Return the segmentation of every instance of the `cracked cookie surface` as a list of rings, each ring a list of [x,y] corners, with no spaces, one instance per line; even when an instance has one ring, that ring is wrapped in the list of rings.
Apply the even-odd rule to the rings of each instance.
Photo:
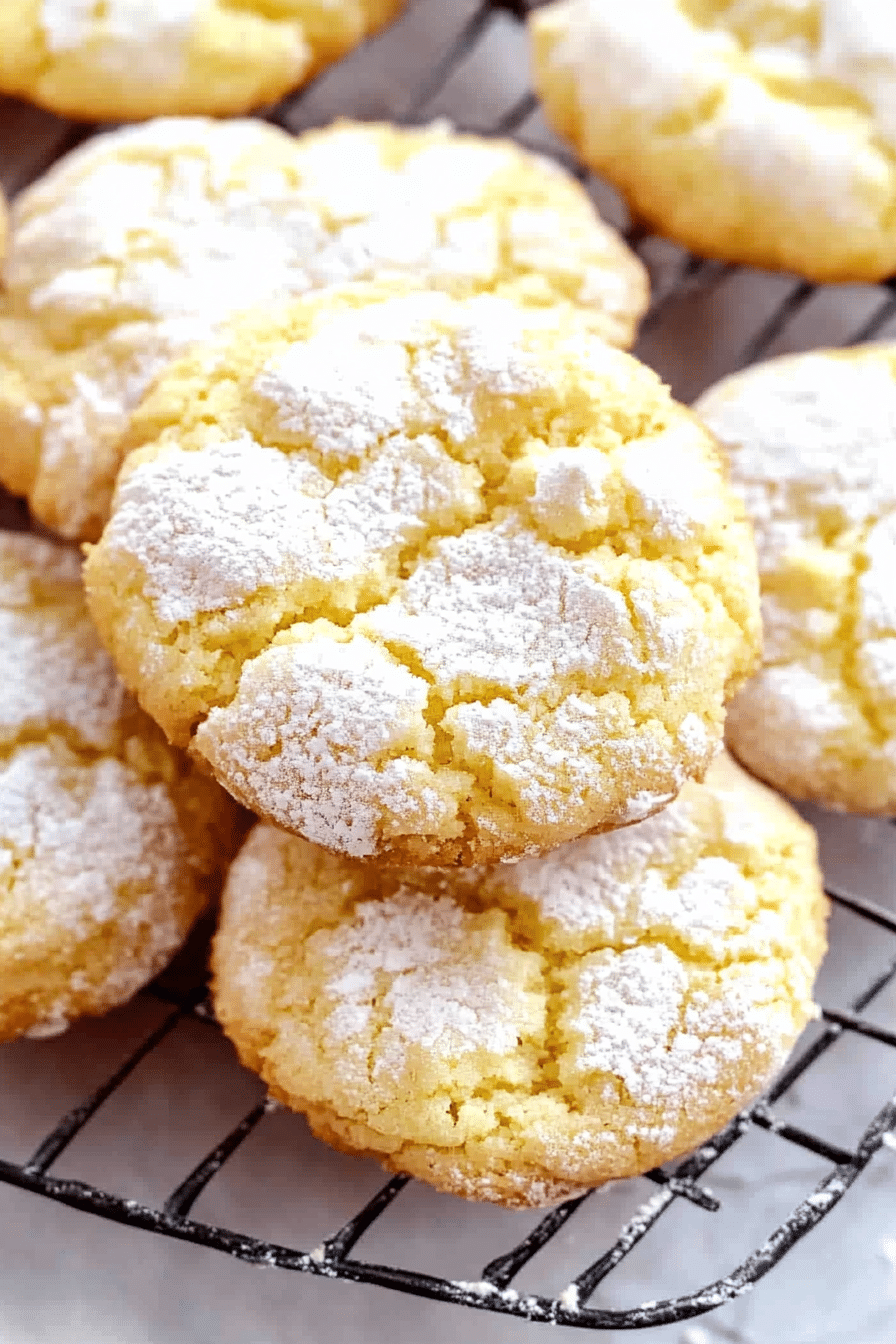
[[[134,418],[134,438],[146,442],[124,464],[110,521],[85,570],[92,612],[127,684],[174,742],[192,748],[253,811],[332,850],[401,862],[473,864],[542,851],[576,835],[639,820],[670,800],[688,777],[701,777],[721,740],[725,700],[756,665],[759,600],[752,537],[726,482],[711,438],[647,368],[597,338],[572,308],[530,309],[490,295],[466,300],[361,284],[322,293],[281,311],[245,318],[219,343],[184,360],[164,377]]]
[[[645,0],[626,6],[611,0],[564,0],[537,10],[529,19],[535,79],[550,122],[576,146],[585,161],[621,189],[637,219],[698,253],[720,259],[794,271],[818,281],[882,279],[896,272],[896,35],[891,6],[878,0]]]
[[[755,528],[759,556],[765,638],[764,665],[730,705],[726,734],[733,751],[756,773],[792,795],[852,811],[896,816],[896,349],[893,345],[783,357],[722,381],[703,395],[694,408],[718,437],[729,460],[733,485],[741,492]]]
[[[825,908],[813,831],[782,801],[722,756],[701,784],[689,783],[665,812],[624,830],[571,842],[549,856],[496,867],[460,870],[384,869],[333,856],[268,825],[257,826],[230,870],[213,957],[216,1014],[248,1067],[260,1073],[274,1097],[307,1114],[314,1132],[342,1149],[368,1154],[454,1194],[520,1207],[554,1204],[596,1184],[647,1170],[703,1142],[770,1082],[813,1012],[811,986],[825,947]]]
[[[0,1041],[20,1034],[54,1035],[80,1014],[102,1012],[128,999],[171,959],[212,894],[243,833],[238,809],[222,790],[166,744],[160,732],[123,689],[85,611],[78,553],[25,534],[0,533]]]
[[[570,301],[587,313],[594,330],[615,344],[630,344],[649,293],[644,269],[615,232],[601,221],[583,188],[556,166],[508,142],[454,134],[441,125],[418,130],[345,122],[295,138],[257,121],[218,123],[199,118],[163,120],[101,136],[69,155],[17,199],[0,307],[0,479],[13,493],[27,495],[31,509],[46,525],[71,538],[95,540],[105,522],[130,414],[166,364],[241,310],[335,283],[393,277],[459,295],[491,291],[537,306]]]
[[[0,0],[0,90],[32,101],[61,115],[90,120],[135,120],[167,113],[233,115],[279,100],[399,14],[404,0],[277,0],[140,0],[106,0],[96,5],[80,0]]]

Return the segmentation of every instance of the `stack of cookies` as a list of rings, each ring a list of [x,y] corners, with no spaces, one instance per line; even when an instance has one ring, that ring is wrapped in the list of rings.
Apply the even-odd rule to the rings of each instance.
[[[801,768],[837,804],[891,808],[886,762],[896,763],[896,707],[869,698],[890,667],[888,599],[872,561],[892,507],[879,435],[854,470],[854,503],[844,502],[813,455],[820,436],[833,457],[831,413],[880,383],[896,406],[896,361],[877,353],[751,375],[709,393],[700,413],[730,448],[736,494],[710,430],[628,353],[648,297],[644,270],[570,177],[515,145],[451,133],[345,123],[295,139],[259,122],[169,118],[100,136],[66,158],[15,202],[0,313],[0,478],[62,542],[12,535],[0,539],[0,734],[0,1036],[48,1033],[124,1000],[159,969],[223,885],[213,959],[215,1011],[243,1060],[325,1140],[464,1196],[518,1207],[549,1205],[606,1180],[642,1172],[702,1142],[766,1087],[809,1019],[826,915],[813,832],[783,801],[720,753],[731,698],[734,747],[753,771],[798,794]],[[811,678],[866,725],[861,743],[817,699],[814,747],[787,755],[801,693]],[[744,499],[758,523],[771,644],[760,675],[760,573]],[[770,447],[794,458],[785,490],[773,478]],[[824,605],[816,591],[832,575],[840,586]]]

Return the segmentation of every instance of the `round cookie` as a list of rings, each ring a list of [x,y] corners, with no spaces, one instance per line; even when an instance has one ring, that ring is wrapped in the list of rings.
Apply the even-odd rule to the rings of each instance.
[[[729,706],[728,737],[732,749],[749,768],[793,796],[852,811],[896,815],[896,345],[812,353],[773,360],[718,383],[697,402],[698,413],[721,440],[731,464],[732,482],[742,493],[755,528],[759,554],[765,636],[764,666]]]
[[[337,282],[394,277],[461,296],[487,290],[539,306],[567,300],[584,309],[594,330],[615,344],[630,344],[649,294],[644,269],[614,231],[600,220],[583,188],[555,165],[508,142],[453,134],[442,124],[417,131],[344,122],[297,139],[261,122],[172,119],[106,134],[72,153],[17,199],[0,315],[0,482],[28,497],[33,512],[47,525],[71,538],[96,539],[106,518],[129,414],[166,363],[238,312]]]
[[[535,81],[550,123],[574,144],[585,161],[623,192],[636,218],[701,255],[793,271],[818,281],[879,280],[896,272],[896,33],[890,5],[879,0],[643,0],[624,6],[613,0],[564,0],[536,10],[529,20]]]
[[[725,699],[755,666],[759,626],[755,558],[749,526],[727,488],[713,441],[648,368],[601,341],[573,308],[528,309],[492,295],[466,299],[363,285],[325,291],[280,312],[242,319],[221,342],[174,365],[134,417],[134,439],[146,442],[123,466],[110,521],[85,570],[91,610],[126,682],[175,743],[190,746],[237,797],[261,815],[336,852],[414,863],[491,863],[641,818],[667,803],[689,776],[701,777],[721,740]]]
[[[0,91],[28,99],[61,115],[92,120],[136,120],[166,113],[234,115],[277,101],[395,17],[403,7],[403,0],[271,0],[106,0],[96,5],[80,0],[0,0]]]
[[[781,800],[720,756],[701,785],[690,782],[667,810],[631,828],[570,843],[546,857],[488,869],[384,869],[334,856],[263,823],[253,831],[228,875],[213,956],[216,1013],[244,1063],[261,1074],[273,1096],[307,1115],[314,1133],[343,1149],[367,1154],[451,1193],[517,1207],[550,1205],[608,1180],[639,1174],[702,1143],[767,1086],[813,1013],[812,984],[825,948],[825,909],[814,832]]]
[[[86,612],[77,553],[25,534],[0,533],[0,1041],[20,1035],[55,1035],[79,1015],[100,1013],[126,1000],[167,963],[218,886],[223,869],[244,834],[237,808],[222,790],[166,744],[159,731],[125,693],[97,639]]]

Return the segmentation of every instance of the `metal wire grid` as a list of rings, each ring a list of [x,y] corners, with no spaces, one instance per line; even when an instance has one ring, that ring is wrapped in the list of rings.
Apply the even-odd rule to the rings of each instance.
[[[173,992],[159,981],[146,992],[171,1006],[168,1015],[101,1087],[64,1117],[23,1164],[0,1160],[0,1181],[113,1221],[225,1252],[243,1261],[392,1288],[409,1294],[542,1322],[599,1330],[640,1328],[679,1322],[703,1314],[748,1291],[829,1214],[896,1129],[896,1094],[871,1120],[853,1151],[834,1145],[821,1136],[777,1118],[773,1107],[840,1039],[863,1036],[896,1049],[896,1032],[866,1019],[865,1012],[896,978],[896,941],[891,956],[846,1011],[822,1010],[823,1030],[793,1061],[763,1098],[731,1121],[721,1133],[670,1170],[656,1169],[643,1176],[656,1190],[620,1231],[616,1241],[573,1278],[558,1297],[518,1293],[512,1281],[578,1211],[589,1195],[570,1200],[544,1216],[522,1241],[461,1282],[353,1257],[358,1242],[409,1185],[409,1177],[393,1176],[357,1214],[313,1251],[300,1251],[190,1218],[194,1204],[224,1165],[275,1106],[268,1101],[256,1105],[174,1189],[161,1208],[152,1208],[76,1180],[54,1178],[51,1168],[106,1101],[183,1020],[193,1015],[215,1026],[204,981],[185,993]],[[691,1293],[622,1310],[607,1310],[588,1305],[595,1291],[657,1225],[676,1200],[687,1199],[709,1214],[720,1210],[720,1202],[700,1181],[748,1132],[759,1129],[832,1163],[827,1175],[753,1253],[725,1277]],[[448,48],[419,81],[401,120],[415,123],[502,12],[522,21],[532,5],[523,0],[483,0]],[[720,284],[735,269],[683,255],[670,280],[655,294],[643,330],[656,326],[665,308],[688,292]],[[742,368],[765,355],[816,293],[816,285],[796,281],[733,364]],[[896,939],[896,915],[871,902],[831,889],[827,894],[841,909]],[[896,314],[896,279],[881,286],[873,311],[843,344],[850,345],[873,339]],[[529,91],[484,133],[514,134],[537,107],[535,96]],[[302,98],[302,92],[278,105],[267,116],[288,129]],[[58,155],[92,134],[92,127],[78,126],[56,147]],[[560,151],[556,155],[584,182],[588,172]],[[628,242],[638,251],[646,240],[636,227],[627,230]]]

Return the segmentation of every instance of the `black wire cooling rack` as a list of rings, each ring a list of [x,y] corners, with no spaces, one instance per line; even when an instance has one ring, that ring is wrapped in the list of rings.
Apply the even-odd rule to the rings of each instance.
[[[71,1143],[138,1066],[189,1017],[199,1017],[215,1027],[202,974],[188,990],[172,990],[163,978],[146,992],[171,1007],[166,1017],[102,1086],[61,1120],[23,1164],[0,1159],[0,1181],[112,1221],[225,1252],[245,1262],[386,1287],[425,1298],[542,1322],[598,1330],[641,1328],[680,1322],[707,1312],[749,1291],[833,1210],[896,1129],[896,1095],[871,1118],[857,1145],[851,1151],[777,1117],[774,1107],[837,1042],[864,1037],[896,1049],[896,1031],[870,1022],[864,1014],[896,979],[896,941],[889,956],[846,1010],[822,1009],[822,1027],[811,1044],[795,1057],[767,1094],[689,1157],[668,1170],[656,1169],[641,1177],[656,1188],[609,1246],[600,1252],[556,1297],[517,1292],[512,1282],[574,1216],[589,1196],[573,1199],[546,1214],[517,1245],[497,1255],[460,1281],[357,1258],[353,1253],[366,1232],[385,1215],[410,1181],[406,1176],[393,1176],[355,1216],[312,1251],[297,1250],[189,1217],[194,1204],[229,1159],[275,1107],[266,1101],[255,1106],[155,1209],[83,1182],[52,1176],[52,1168]],[[830,1170],[756,1250],[725,1276],[694,1292],[617,1311],[589,1306],[593,1294],[643,1240],[652,1234],[675,1201],[688,1200],[710,1214],[720,1211],[721,1201],[701,1183],[703,1177],[750,1132],[766,1132],[830,1163]],[[483,0],[428,70],[415,75],[416,84],[398,119],[411,123],[421,121],[458,70],[475,55],[497,22],[522,21],[531,5],[522,0]],[[668,306],[694,290],[705,294],[733,275],[735,269],[681,254],[656,292],[642,331],[651,332]],[[817,292],[815,285],[791,280],[754,337],[729,364],[729,371],[758,360],[777,344]],[[877,287],[860,324],[840,344],[849,345],[874,339],[896,314],[896,280]],[[849,918],[863,921],[896,940],[896,915],[875,904],[834,889],[829,897]],[[525,91],[490,127],[476,126],[477,132],[515,136],[526,145],[525,125],[538,110],[534,94]],[[300,122],[306,90],[273,108],[268,119],[290,130]],[[95,128],[78,126],[56,140],[53,158],[88,137]],[[586,171],[558,146],[550,151],[587,185],[594,186]],[[628,242],[641,252],[650,241],[636,227],[627,229]]]

